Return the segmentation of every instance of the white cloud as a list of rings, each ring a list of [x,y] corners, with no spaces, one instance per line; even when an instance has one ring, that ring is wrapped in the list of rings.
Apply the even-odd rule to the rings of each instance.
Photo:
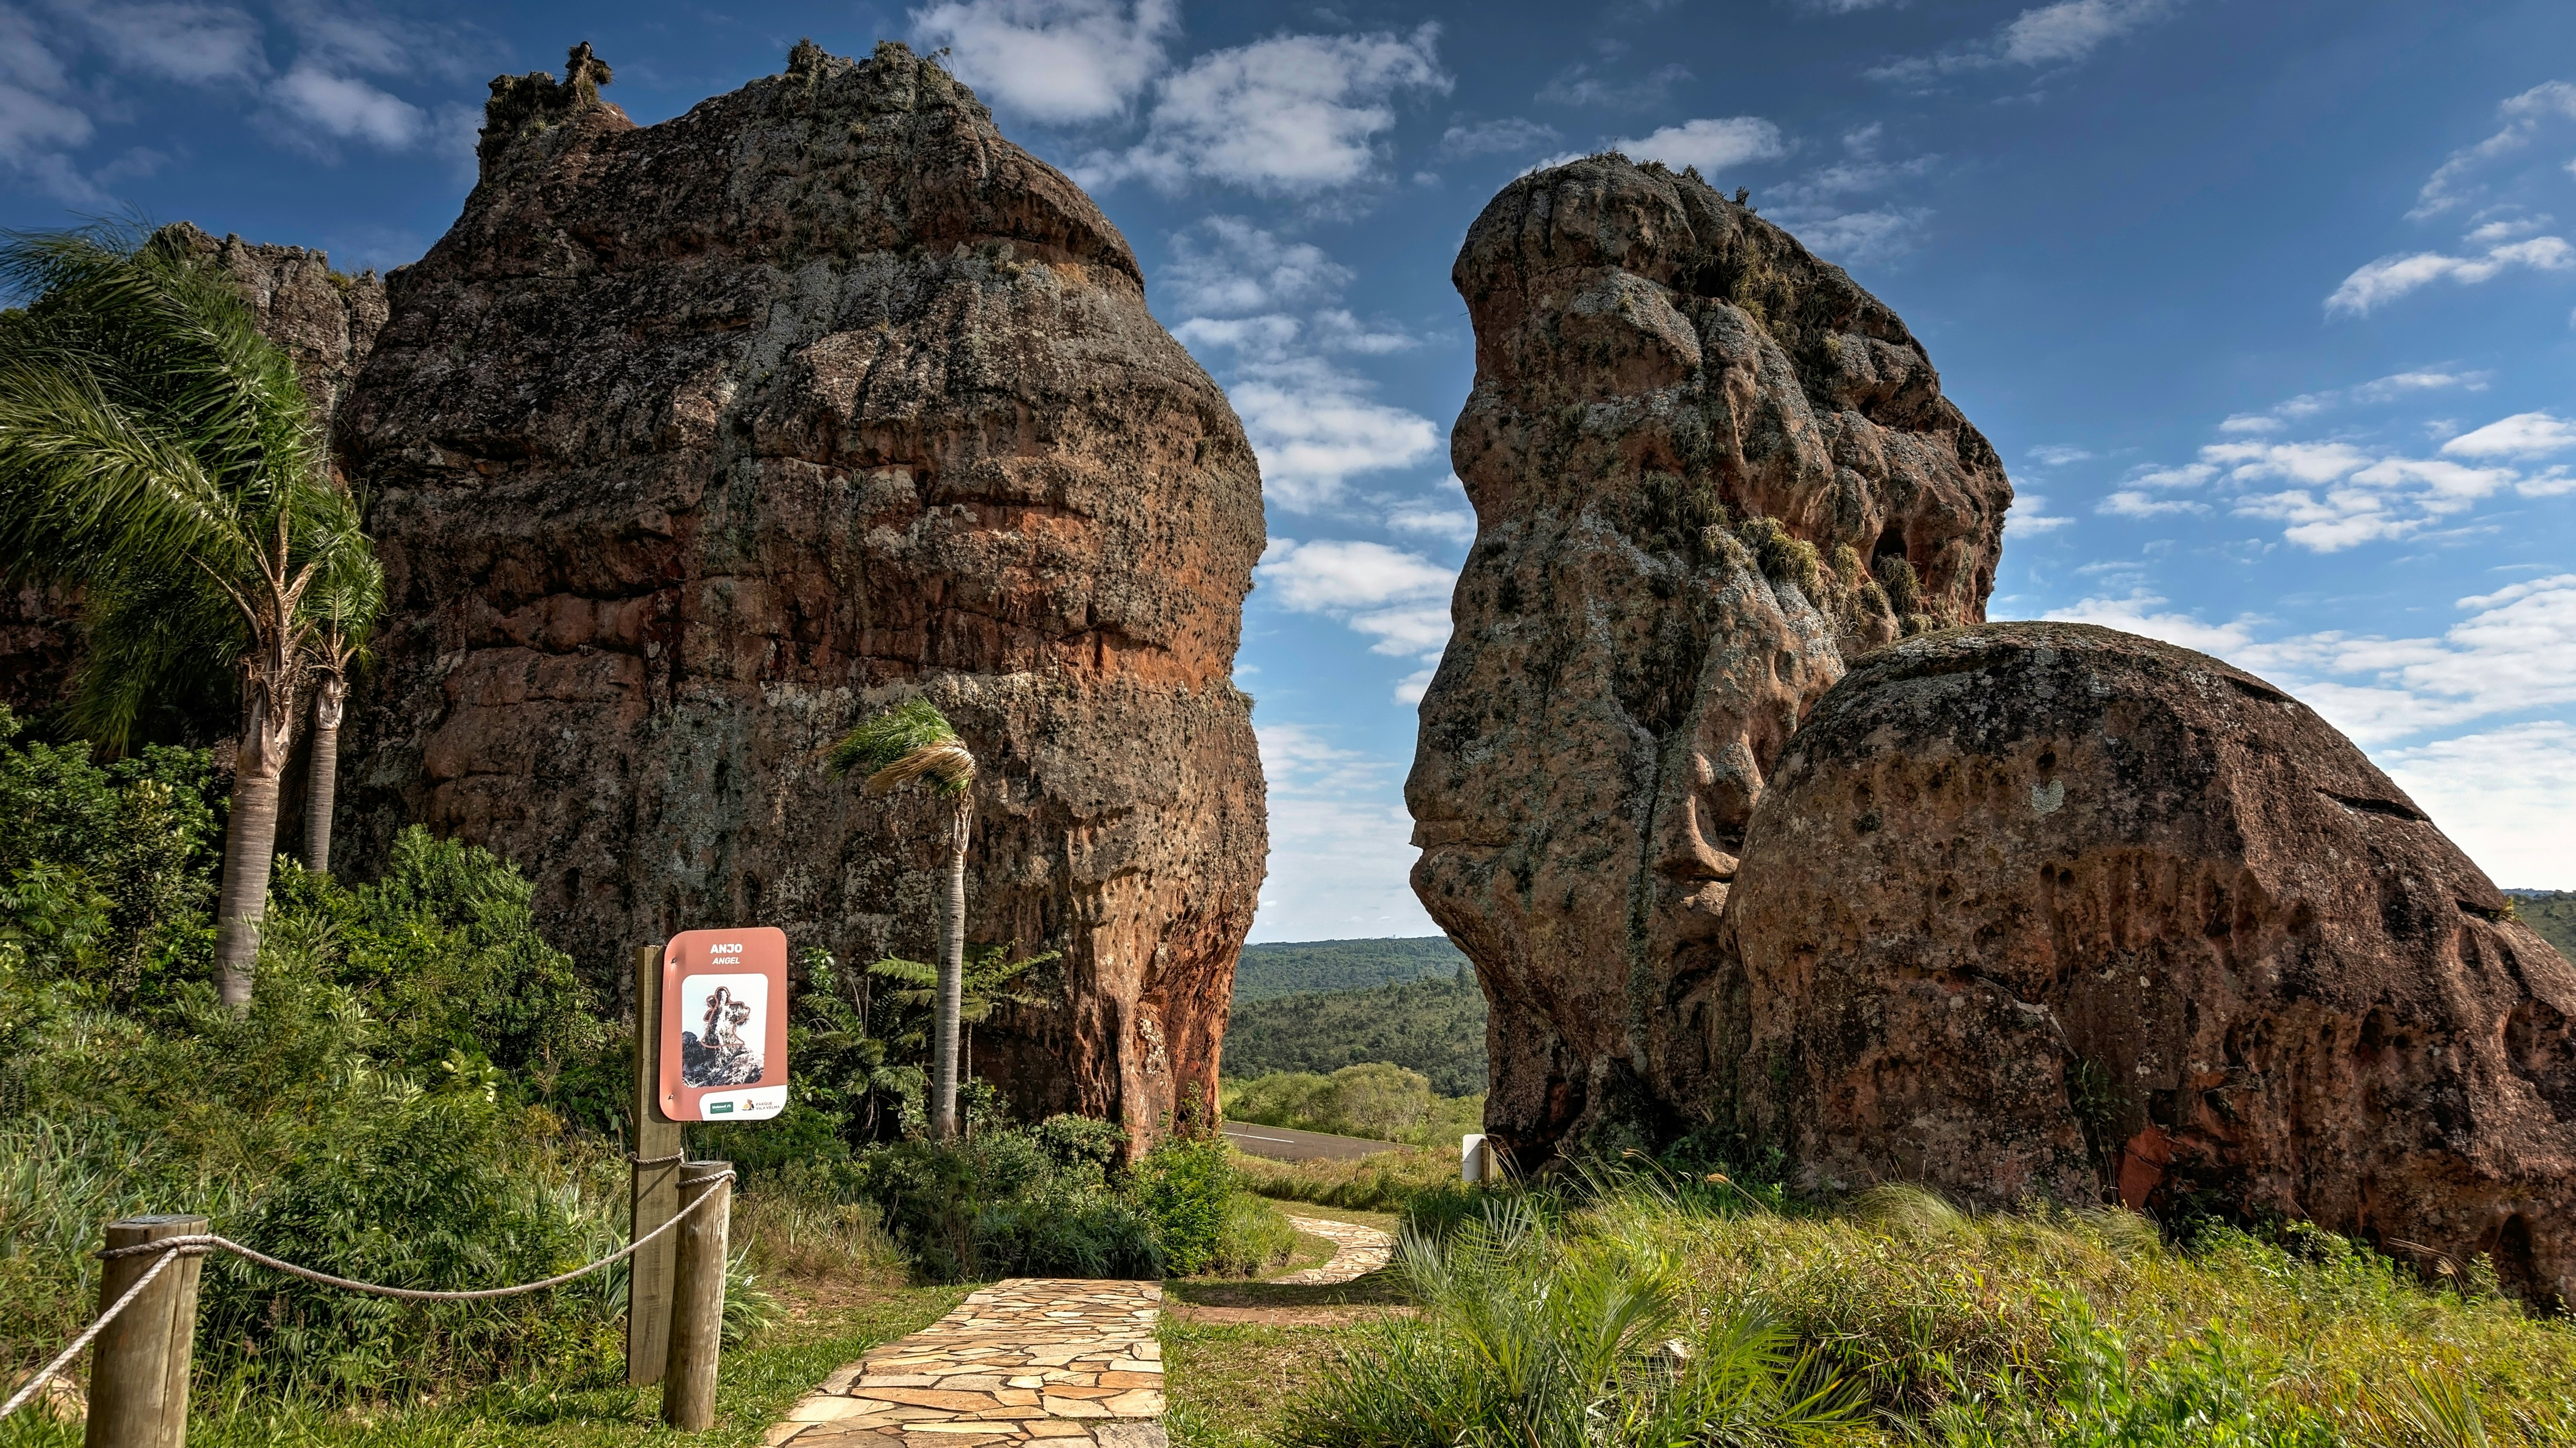
[[[252,81],[266,72],[260,22],[237,7],[190,3],[111,4],[92,1],[72,9],[103,55],[117,68],[188,84],[211,85]]]
[[[1476,532],[1476,519],[1459,480],[1452,473],[1433,486],[1433,495],[1399,501],[1390,510],[1386,524],[1396,531],[1422,534],[1462,545],[1472,542]]]
[[[2494,375],[2488,372],[2422,369],[2385,376],[2347,389],[2333,389],[2297,395],[2261,413],[2239,413],[2224,419],[2219,426],[2221,432],[2239,434],[2267,434],[2284,430],[2290,423],[2350,404],[2377,405],[2390,403],[2419,393],[2457,388],[2472,392],[2484,390]]]
[[[1471,125],[1453,125],[1444,132],[1437,152],[1444,160],[1487,154],[1524,154],[1549,148],[1559,143],[1560,135],[1553,127],[1520,118],[1504,118]]]
[[[1180,31],[1176,0],[951,0],[911,13],[915,32],[928,45],[949,47],[952,70],[998,108],[1050,124],[1091,122],[1120,114],[1166,64],[1164,42]]]
[[[331,139],[360,141],[388,150],[405,149],[422,139],[430,130],[426,112],[362,79],[332,74],[299,61],[270,89],[271,100],[288,119],[314,126]]]
[[[1270,857],[1252,936],[1269,941],[1438,934],[1406,882],[1417,852],[1409,844],[1412,822],[1396,793],[1396,763],[1335,745],[1316,730],[1296,723],[1256,723],[1269,797]]]
[[[2016,497],[2007,513],[2006,522],[2007,536],[2025,536],[2053,531],[2071,524],[2074,519],[2060,515],[2050,515],[2047,511],[2047,497],[2038,494],[2024,493]]]
[[[2576,447],[2576,421],[2559,417],[2545,410],[2512,415],[2445,442],[2442,451],[2446,454],[2482,458],[2526,458],[2544,456]]]
[[[1349,269],[1334,263],[1323,250],[1309,243],[1289,242],[1241,217],[1212,215],[1172,237],[1173,259],[1158,280],[1170,285],[1182,310],[1205,314],[1235,314],[1276,309],[1335,295],[1353,276]]]
[[[2069,445],[2037,445],[2028,450],[2029,456],[2040,465],[2054,467],[2092,459],[2095,455],[2087,449]]]
[[[1398,327],[1379,323],[1364,323],[1348,310],[1328,308],[1317,311],[1313,316],[1315,344],[1326,351],[1354,352],[1366,355],[1385,355],[1412,349],[1422,344],[1422,339]]]
[[[2140,589],[2124,599],[2091,598],[2044,615],[2050,619],[2099,623],[2215,654],[2289,689],[2363,745],[2388,743],[2498,715],[2576,703],[2576,574],[2563,574],[2456,601],[2470,615],[2437,638],[2394,639],[2332,631],[2259,640],[2251,616],[2219,624],[2162,609],[2166,598]]]
[[[1726,169],[1751,161],[1774,159],[1787,152],[1779,127],[1770,121],[1751,116],[1689,120],[1680,125],[1662,127],[1644,138],[1612,140],[1607,147],[1638,161],[1655,160],[1675,168],[1689,166],[1712,178]]]
[[[1396,686],[1395,697],[1400,703],[1419,705],[1427,693],[1428,686],[1436,674],[1436,668],[1426,667],[1404,677]]]
[[[2544,719],[2388,752],[2378,759],[2396,781],[2498,884],[2525,888],[2576,889],[2576,825],[2570,824],[2570,806],[2576,803],[2576,724]]]
[[[1665,103],[1674,85],[1693,78],[1692,72],[1679,63],[1667,63],[1641,78],[1625,79],[1603,73],[1603,69],[1591,63],[1578,63],[1552,77],[1534,98],[1548,104],[1635,109],[1651,108]]]
[[[2498,110],[2505,123],[2499,131],[2476,144],[2455,152],[2434,172],[2421,189],[2416,207],[2408,215],[2418,220],[2454,208],[2468,200],[2464,185],[2471,173],[2499,157],[2527,146],[2545,122],[2552,119],[2576,119],[2576,86],[2560,80],[2540,84],[2501,103]]]
[[[1439,444],[1438,430],[1427,417],[1368,399],[1364,380],[1314,359],[1296,359],[1288,363],[1243,368],[1228,391],[1261,460],[1266,497],[1296,511],[1337,501],[1352,476],[1413,466],[1433,455]]]
[[[2252,641],[2252,618],[2241,618],[2232,623],[2211,625],[2189,615],[2159,610],[2169,600],[2140,588],[2123,599],[2087,598],[2072,606],[2050,611],[2043,615],[2046,620],[2090,623],[2138,634],[2204,652],[2223,655]]]
[[[1285,35],[1205,54],[1161,81],[1144,141],[1124,153],[1096,151],[1075,168],[1075,178],[1087,186],[1103,187],[1133,177],[1175,194],[1199,180],[1234,185],[1265,196],[1305,196],[1374,179],[1380,171],[1379,137],[1395,125],[1394,98],[1409,92],[1448,92],[1453,82],[1436,61],[1437,24],[1424,24],[1409,35]]]
[[[1275,600],[1292,611],[1334,614],[1446,598],[1456,574],[1424,557],[1367,541],[1319,540],[1301,544],[1290,538],[1271,541],[1254,573],[1258,586],[1274,591]]]
[[[1802,243],[1819,255],[1843,265],[1862,266],[1893,260],[1914,250],[1933,210],[1919,207],[1891,207],[1868,211],[1813,216],[1803,209],[1783,209],[1772,218],[1791,228]]]
[[[2386,256],[2365,265],[2347,277],[2325,301],[2326,313],[2360,316],[2434,282],[2446,279],[2464,284],[2479,284],[2516,267],[2552,271],[2576,268],[2576,248],[2560,237],[2545,236],[2491,247],[2482,257],[2462,257],[2433,252]]]
[[[2543,213],[2482,222],[2467,233],[2463,239],[2471,245],[2486,245],[2509,240],[2541,230],[2554,221],[2553,216]]]
[[[64,64],[30,17],[12,9],[0,8],[0,164],[60,201],[94,205],[103,198],[95,185],[77,171],[65,151],[87,143],[95,130],[89,115],[71,103],[71,82]]]
[[[2170,7],[2165,0],[2062,0],[2058,3],[2026,10],[1984,41],[1949,47],[1932,55],[1902,59],[1864,72],[1870,79],[1920,85],[1940,75],[2012,65],[2037,68],[2078,64],[2106,44],[2162,17]]]
[[[1419,555],[1367,541],[1320,540],[1302,544],[1283,538],[1272,542],[1255,572],[1256,586],[1286,610],[1330,616],[1372,640],[1371,653],[1436,663],[1451,632],[1448,596],[1455,583],[1455,572]]]
[[[2097,513],[2141,519],[2180,514],[2202,514],[2210,511],[2207,505],[2187,499],[2162,499],[2136,488],[2114,490],[2097,505]]]

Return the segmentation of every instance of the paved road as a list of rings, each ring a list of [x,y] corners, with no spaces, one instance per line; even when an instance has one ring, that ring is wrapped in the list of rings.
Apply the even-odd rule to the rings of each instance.
[[[1228,1123],[1222,1128],[1229,1141],[1246,1154],[1287,1161],[1358,1158],[1382,1152],[1406,1149],[1401,1144],[1250,1123]]]

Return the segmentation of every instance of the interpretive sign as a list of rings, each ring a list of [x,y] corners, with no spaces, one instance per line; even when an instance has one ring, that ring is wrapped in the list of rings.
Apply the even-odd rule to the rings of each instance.
[[[784,1107],[787,1091],[787,942],[781,930],[762,928],[684,931],[664,946],[659,1015],[659,1107],[672,1121],[748,1121],[775,1117]]]

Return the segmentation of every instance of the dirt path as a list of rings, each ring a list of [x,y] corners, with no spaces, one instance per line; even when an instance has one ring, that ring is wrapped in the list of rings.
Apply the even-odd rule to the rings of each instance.
[[[974,1293],[939,1322],[837,1370],[766,1435],[768,1445],[960,1448],[1059,1440],[1068,1448],[1165,1448],[1162,1361],[1157,1331],[1161,1291],[1152,1283],[1063,1279],[1009,1279]]]

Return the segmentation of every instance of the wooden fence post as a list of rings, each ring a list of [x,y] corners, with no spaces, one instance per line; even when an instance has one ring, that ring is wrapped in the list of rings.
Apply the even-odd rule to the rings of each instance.
[[[729,1236],[731,1165],[725,1162],[686,1162],[681,1171],[680,1192],[685,1203],[712,1188],[715,1196],[672,1232],[679,1240],[675,1267],[667,1365],[663,1376],[663,1421],[684,1431],[701,1431],[711,1426],[720,1350]]]
[[[186,1256],[164,1268],[155,1281],[95,1339],[84,1443],[87,1448],[184,1448],[193,1339],[202,1256]],[[110,1222],[105,1231],[105,1245],[111,1250],[206,1231],[209,1219],[194,1215],[151,1215]],[[158,1259],[152,1254],[140,1253],[105,1261],[99,1303],[102,1312],[120,1298]]]
[[[679,1206],[683,1127],[664,1116],[658,1100],[662,947],[645,945],[634,951],[636,1068],[632,1121],[632,1154],[642,1160],[631,1169],[632,1241],[669,1221]],[[670,1339],[675,1233],[654,1241],[631,1258],[626,1335],[628,1382],[637,1386],[662,1380]]]

